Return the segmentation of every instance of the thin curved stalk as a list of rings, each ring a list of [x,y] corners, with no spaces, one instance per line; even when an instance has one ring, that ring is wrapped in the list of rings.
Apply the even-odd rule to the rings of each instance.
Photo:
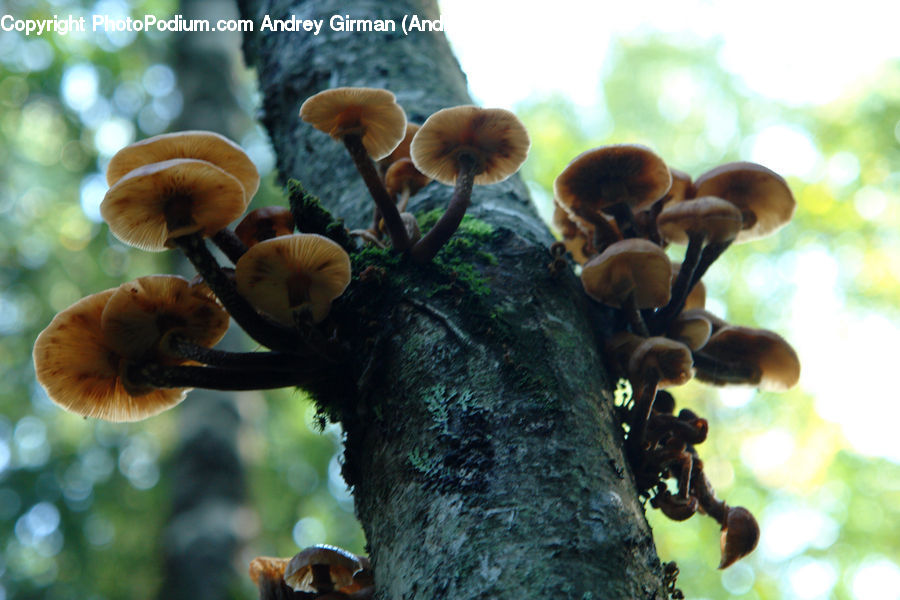
[[[705,238],[702,233],[689,234],[686,253],[678,274],[673,284],[669,303],[658,311],[652,318],[650,328],[654,335],[658,335],[667,330],[672,321],[682,310],[691,291],[696,284],[693,280],[693,276],[698,266]]]
[[[244,297],[239,294],[234,284],[223,271],[199,234],[192,234],[173,239],[174,244],[182,251],[233,318],[255,341],[271,349],[292,352],[297,351],[301,341],[299,335],[294,331],[261,315]]]
[[[429,262],[446,243],[458,228],[465,214],[470,202],[477,166],[477,162],[467,155],[463,154],[459,158],[459,171],[453,194],[447,209],[434,226],[412,248],[410,252],[413,260],[421,264]]]
[[[302,359],[296,355],[277,352],[233,352],[218,350],[201,346],[180,335],[171,335],[166,338],[163,345],[166,353],[177,358],[199,362],[209,366],[234,368],[244,370],[300,370],[309,368],[309,359]]]
[[[216,233],[211,238],[214,244],[227,256],[230,261],[234,264],[241,258],[248,248],[234,232],[228,228],[224,228]]]
[[[156,364],[133,365],[128,368],[128,379],[136,385],[147,385],[157,388],[200,388],[216,390],[243,391],[299,386],[311,380],[313,374],[305,371],[271,370],[255,370],[249,371],[230,368],[202,366],[168,366]]]
[[[399,251],[405,251],[409,246],[409,239],[401,220],[396,206],[391,198],[378,174],[374,163],[362,143],[360,135],[347,135],[342,139],[358,171],[362,177],[376,205],[376,231],[377,227],[378,212],[380,212],[394,248]]]

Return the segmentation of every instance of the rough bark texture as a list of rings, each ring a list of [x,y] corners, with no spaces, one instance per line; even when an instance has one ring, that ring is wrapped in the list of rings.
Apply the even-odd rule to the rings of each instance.
[[[555,278],[548,272],[550,235],[533,210],[519,178],[475,191],[468,221],[433,263],[420,268],[391,253],[367,251],[354,258],[355,282],[333,311],[339,332],[356,358],[343,372],[345,385],[333,384],[314,391],[328,412],[341,420],[347,432],[345,476],[354,489],[358,515],[365,529],[375,568],[378,598],[431,600],[437,598],[663,598],[662,570],[622,452],[622,435],[614,414],[610,383],[598,351],[609,318],[592,307],[569,269]],[[248,62],[257,68],[263,100],[262,118],[274,142],[283,179],[297,178],[352,227],[365,226],[371,218],[371,203],[342,146],[297,119],[301,101],[321,89],[339,86],[385,87],[393,91],[413,122],[421,122],[438,108],[470,102],[462,75],[441,33],[344,33],[328,30],[330,15],[400,20],[405,13],[437,19],[437,10],[430,2],[246,2],[241,5],[242,14],[259,22],[262,16],[326,19],[321,34],[257,32],[244,40]],[[447,205],[451,189],[433,183],[410,202],[413,213]]]

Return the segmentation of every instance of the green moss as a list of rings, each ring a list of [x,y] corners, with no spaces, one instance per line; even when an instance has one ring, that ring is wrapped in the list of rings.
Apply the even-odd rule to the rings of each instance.
[[[315,233],[329,238],[342,246],[346,251],[350,252],[356,247],[344,226],[342,220],[336,219],[322,205],[319,199],[313,195],[308,193],[299,181],[292,179],[288,181],[287,190],[289,201],[289,205],[297,230],[304,233]]]

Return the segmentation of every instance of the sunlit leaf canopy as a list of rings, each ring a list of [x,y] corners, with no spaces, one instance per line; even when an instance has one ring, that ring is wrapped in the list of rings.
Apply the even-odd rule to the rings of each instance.
[[[678,584],[689,598],[888,598],[900,595],[900,478],[896,399],[892,381],[900,295],[900,66],[896,41],[897,8],[863,0],[853,10],[870,16],[862,27],[844,10],[829,21],[821,12],[773,2],[741,15],[732,3],[699,3],[695,6],[589,9],[581,2],[555,3],[539,16],[507,5],[448,1],[442,3],[453,42],[480,102],[514,108],[528,126],[534,144],[524,174],[542,211],[548,214],[553,178],[578,153],[603,143],[638,142],[651,146],[673,166],[696,175],[726,160],[753,160],[787,176],[799,203],[794,222],[775,236],[731,249],[706,277],[712,311],[734,322],[772,329],[787,337],[800,353],[804,368],[800,387],[782,395],[690,385],[675,392],[679,403],[710,419],[710,438],[699,449],[712,483],[729,503],[747,506],[760,518],[763,534],[759,550],[732,568],[718,573],[718,531],[709,518],[672,523],[649,511],[660,556],[681,566]],[[103,172],[110,155],[129,142],[169,130],[185,108],[183,86],[172,65],[172,34],[85,34],[30,36],[0,31],[0,503],[0,598],[118,598],[137,588],[148,598],[158,589],[180,409],[139,424],[115,425],[82,420],[57,409],[33,381],[31,342],[56,311],[87,295],[142,275],[170,270],[169,258],[127,249],[99,222],[98,207],[106,188]],[[333,426],[318,434],[313,409],[299,393],[242,394],[239,450],[251,482],[246,513],[237,525],[245,547],[235,565],[234,594],[253,595],[243,574],[250,557],[258,554],[289,555],[309,543],[328,542],[362,552],[362,540],[340,472],[340,432]],[[177,5],[166,2],[3,2],[3,12],[23,18],[73,14],[171,15]],[[272,183],[272,156],[261,130],[251,127],[239,138],[269,182],[253,206],[281,201]],[[498,48],[498,39],[526,50],[508,76],[499,76],[497,62],[483,58]],[[252,75],[236,69],[243,105],[250,114],[256,104]],[[471,4],[494,12],[468,16]]]

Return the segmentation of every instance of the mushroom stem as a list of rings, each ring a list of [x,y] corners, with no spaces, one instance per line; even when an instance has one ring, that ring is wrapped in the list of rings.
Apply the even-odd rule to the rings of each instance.
[[[650,333],[641,313],[637,306],[634,292],[631,292],[626,298],[623,304],[622,309],[625,313],[633,330],[633,332],[643,337],[650,337]]]
[[[348,232],[351,237],[359,237],[366,243],[370,243],[379,248],[386,248],[385,243],[380,240],[372,231],[365,229],[355,229]]]
[[[223,228],[214,234],[211,239],[214,243],[228,258],[234,265],[247,250],[247,246],[237,236],[230,228]]]
[[[761,375],[753,365],[737,361],[723,361],[714,356],[701,351],[693,353],[694,365],[697,371],[699,379],[721,385],[732,383],[736,384],[757,383],[760,379]]]
[[[659,377],[654,380],[642,382],[637,400],[631,410],[631,414],[629,418],[629,431],[626,443],[626,454],[630,457],[632,465],[639,465],[643,462],[641,458],[647,426],[652,410],[658,387]]]
[[[128,380],[135,385],[147,385],[157,388],[200,388],[229,391],[244,391],[288,387],[300,385],[312,379],[313,371],[297,369],[293,370],[238,370],[231,367],[187,366],[167,366],[156,364],[131,365],[127,369]]]
[[[447,209],[427,234],[414,244],[410,252],[413,259],[418,263],[423,264],[429,262],[445,244],[458,228],[468,208],[473,187],[474,178],[477,173],[478,165],[477,161],[467,154],[461,154],[458,159],[459,169],[453,195]]]
[[[733,239],[724,242],[712,243],[704,247],[700,255],[698,262],[691,279],[689,290],[693,288],[701,279],[705,274],[708,269],[718,257],[724,253],[734,240]]]
[[[398,211],[402,213],[406,210],[411,194],[409,185],[404,185],[397,202]]]
[[[297,333],[259,314],[247,300],[237,292],[235,285],[224,273],[198,233],[173,239],[174,243],[187,257],[238,324],[257,342],[272,349],[290,352],[295,352],[301,342]]]
[[[198,345],[183,336],[177,334],[168,336],[164,339],[162,345],[163,351],[172,356],[183,359],[190,360],[217,367],[228,367],[246,370],[256,370],[260,369],[275,370],[296,370],[302,366],[298,355],[274,352],[231,352],[213,349]],[[304,359],[303,364],[308,364],[308,359]]]
[[[392,242],[393,247],[399,251],[406,250],[410,243],[396,206],[391,198],[378,174],[374,163],[363,145],[361,136],[355,134],[343,136],[343,141],[358,171],[362,177],[377,207],[376,218],[377,220],[377,212],[380,212]]]
[[[695,460],[691,481],[691,490],[693,494],[698,500],[703,511],[714,519],[721,525],[725,525],[728,509],[727,504],[723,501],[716,498],[714,489],[702,469],[702,462]]]
[[[688,243],[685,255],[678,274],[672,286],[671,298],[668,304],[655,313],[651,320],[650,328],[654,335],[658,335],[667,330],[673,319],[681,312],[690,293],[696,283],[692,278],[698,265],[705,237],[702,233],[690,233],[688,237]]]
[[[638,235],[633,213],[629,205],[625,202],[618,202],[605,210],[613,215],[617,225],[622,233],[625,239],[638,237]]]

